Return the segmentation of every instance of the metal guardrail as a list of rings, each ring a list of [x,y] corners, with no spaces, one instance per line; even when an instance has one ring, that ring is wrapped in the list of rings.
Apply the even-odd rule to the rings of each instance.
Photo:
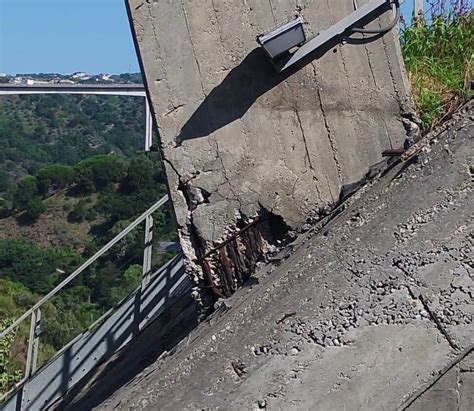
[[[144,289],[141,284],[127,297],[110,310],[86,330],[71,341],[59,351],[3,403],[0,406],[1,411],[34,411],[48,409],[71,390],[87,386],[90,373],[94,368],[110,359],[162,315],[166,323],[154,330],[153,335],[157,337],[145,351],[135,352],[136,360],[142,362],[151,352],[160,353],[169,348],[166,336],[170,329],[167,325],[192,330],[197,324],[197,307],[190,303],[185,309],[183,305],[192,300],[191,296],[192,284],[185,272],[184,262],[180,254],[178,255],[150,275],[150,280]]]
[[[25,320],[30,317],[30,325],[28,339],[27,352],[24,377],[0,399],[1,402],[26,381],[34,376],[37,370],[40,335],[41,307],[48,302],[67,285],[76,278],[86,269],[142,223],[145,221],[145,234],[143,256],[143,268],[142,289],[150,282],[152,262],[152,249],[153,219],[152,214],[169,200],[169,196],[165,195],[137,218],[127,227],[81,265],[72,273],[43,297],[32,307],[19,317],[10,325],[0,333],[0,339],[4,338],[9,334],[15,331],[20,324]]]

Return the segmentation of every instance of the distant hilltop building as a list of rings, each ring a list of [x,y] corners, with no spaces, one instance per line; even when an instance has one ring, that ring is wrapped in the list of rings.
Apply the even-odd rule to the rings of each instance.
[[[107,73],[100,73],[98,76],[99,80],[106,81],[110,81],[111,79],[111,74]]]
[[[11,83],[16,84],[22,84],[31,85],[35,83],[35,80],[29,77],[16,77],[11,80]]]
[[[74,79],[83,80],[87,80],[91,78],[91,75],[87,74],[89,73],[81,72],[74,72],[71,77]]]
[[[2,83],[7,82],[11,84],[22,85],[53,84],[71,84],[94,83],[98,84],[105,83],[127,83],[131,82],[136,83],[140,83],[140,81],[130,80],[132,74],[119,74],[121,75],[106,73],[92,74],[77,71],[71,74],[48,73],[26,74],[25,73],[12,76],[6,73],[0,73],[0,78]],[[140,73],[134,73],[133,76],[140,78]]]

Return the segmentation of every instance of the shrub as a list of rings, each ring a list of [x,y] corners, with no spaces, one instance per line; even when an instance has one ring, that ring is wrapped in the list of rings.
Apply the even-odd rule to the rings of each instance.
[[[0,395],[5,394],[11,387],[15,383],[20,381],[22,377],[22,372],[14,368],[11,363],[11,350],[15,337],[15,331],[0,340]],[[2,331],[6,328],[13,322],[10,318],[0,320],[0,331]]]
[[[68,221],[75,223],[79,223],[85,220],[87,213],[86,203],[82,198],[75,206],[72,210],[68,215]]]
[[[25,212],[25,216],[30,220],[36,220],[40,215],[46,211],[46,207],[38,197],[32,197],[28,202],[26,206]]]
[[[14,194],[14,205],[16,208],[23,209],[27,206],[28,202],[34,197],[38,195],[38,190],[37,181],[36,177],[32,176],[27,176],[22,178],[19,182]]]

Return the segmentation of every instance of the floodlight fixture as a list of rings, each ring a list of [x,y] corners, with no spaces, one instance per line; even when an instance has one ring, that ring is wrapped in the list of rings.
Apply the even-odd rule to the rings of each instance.
[[[362,33],[380,35],[387,33],[397,24],[400,16],[400,9],[399,0],[372,0],[362,6],[327,29],[307,39],[304,30],[302,16],[283,25],[268,33],[258,36],[257,40],[271,60],[277,72],[281,72],[300,61],[317,50],[327,46],[337,40],[354,33]],[[394,15],[392,22],[386,27],[378,29],[368,29],[360,27],[372,20],[391,8],[392,8]]]
[[[302,45],[306,40],[306,38],[303,27],[303,19],[299,17],[294,20],[287,23],[279,27],[272,31],[258,37],[258,41],[270,58],[275,59],[295,47]]]

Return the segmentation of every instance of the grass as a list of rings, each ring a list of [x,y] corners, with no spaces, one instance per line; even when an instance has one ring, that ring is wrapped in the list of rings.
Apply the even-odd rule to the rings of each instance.
[[[413,96],[422,122],[422,128],[425,133],[430,130],[459,107],[464,102],[473,97],[472,85],[474,65],[474,14],[473,10],[458,12],[452,10],[434,16],[431,20],[415,19],[410,26],[404,28],[401,33],[401,42],[403,55],[411,84]]]

